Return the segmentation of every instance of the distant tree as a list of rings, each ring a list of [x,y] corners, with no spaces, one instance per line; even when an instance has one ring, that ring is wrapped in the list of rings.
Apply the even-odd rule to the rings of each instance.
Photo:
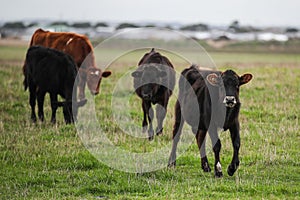
[[[71,25],[71,26],[75,28],[87,28],[91,27],[91,24],[88,22],[78,22]]]
[[[104,22],[99,22],[95,24],[94,27],[108,27],[108,25]]]
[[[69,24],[67,22],[63,21],[57,21],[53,22],[49,25],[52,26],[69,26]]]
[[[2,28],[13,29],[22,29],[26,28],[26,27],[23,22],[9,22],[5,23],[2,27]]]
[[[241,33],[252,32],[256,32],[260,30],[260,29],[250,26],[241,26],[238,20],[234,20],[228,27],[228,30],[236,33]]]
[[[209,29],[208,26],[208,25],[200,23],[201,24],[194,24],[181,27],[180,30],[196,31],[207,31]]]
[[[229,26],[229,30],[230,28],[235,29],[239,29],[240,28],[240,24],[238,20],[234,20]]]
[[[38,23],[34,22],[29,24],[28,23],[27,28],[33,27],[38,25]]]
[[[173,27],[169,25],[168,25],[164,27],[166,29],[173,30]]]
[[[289,27],[291,28],[287,28],[285,32],[288,33],[297,33],[299,30],[297,28],[293,28]]]
[[[116,28],[116,30],[126,28],[139,28],[139,26],[134,24],[128,23],[123,23],[119,24]]]
[[[148,24],[143,27],[150,28],[157,27],[154,25],[156,24]]]
[[[219,36],[219,37],[214,40],[216,41],[228,41],[231,39],[229,37],[225,35],[223,35]]]

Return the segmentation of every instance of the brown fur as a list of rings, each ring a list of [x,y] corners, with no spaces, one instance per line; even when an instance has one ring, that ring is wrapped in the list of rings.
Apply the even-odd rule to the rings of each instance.
[[[99,87],[102,77],[107,77],[112,73],[109,71],[103,73],[100,69],[96,67],[92,44],[86,36],[74,33],[64,32],[55,32],[45,31],[41,29],[37,29],[31,38],[30,47],[38,45],[59,50],[71,56],[74,60],[76,64],[79,69],[80,80],[78,85],[79,91],[79,99],[84,99],[85,97],[84,91],[86,83],[88,82],[88,86],[90,90],[93,94],[99,94]],[[99,78],[89,73],[99,71]],[[25,64],[22,71],[25,72]]]
[[[86,68],[87,67],[96,67],[94,59],[93,50],[92,44],[91,44],[89,40],[86,36],[74,33],[64,32],[55,32],[45,31],[41,29],[37,29],[33,35],[31,39],[30,46],[38,45],[56,49],[64,52],[68,54],[73,57],[74,60],[78,67],[80,67],[84,60],[88,55],[90,53],[92,54],[91,55],[88,65],[82,66],[82,67]],[[68,40],[73,39],[70,41]]]

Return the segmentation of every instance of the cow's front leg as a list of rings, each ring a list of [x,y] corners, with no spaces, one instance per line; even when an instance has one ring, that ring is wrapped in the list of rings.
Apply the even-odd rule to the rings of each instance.
[[[142,101],[143,116],[142,126],[143,132],[143,133],[147,133],[146,132],[148,129],[147,114],[147,108],[146,103],[143,99]]]
[[[52,124],[56,123],[56,111],[58,107],[58,101],[57,94],[52,93],[50,94],[51,106],[52,113],[51,118],[51,123],[54,123]]]
[[[78,88],[78,97],[79,101],[81,101],[85,100],[85,92],[86,78],[87,80],[86,75],[87,77],[86,73],[88,73],[83,69],[79,68],[79,73],[78,71],[79,75]]]
[[[148,129],[148,138],[149,140],[153,140],[153,136],[154,134],[152,122],[153,116],[154,115],[153,110],[151,106],[151,102],[149,101],[147,101],[143,100],[142,105],[143,110],[144,114],[143,125],[142,123],[143,127],[143,131],[145,131]],[[148,126],[148,122],[150,122],[149,123],[149,129]],[[147,118],[148,120],[148,121],[147,123]]]
[[[211,170],[210,166],[209,165],[206,153],[206,147],[205,149],[206,143],[206,136],[207,130],[198,130],[196,134],[196,138],[198,147],[200,152],[201,162],[201,166],[204,172],[210,172]]]
[[[214,169],[215,177],[218,178],[219,178],[223,176],[221,163],[220,162],[220,158],[221,142],[218,135],[217,128],[215,127],[211,127],[209,131],[210,138],[211,136],[212,145],[214,153],[215,161],[214,165]]]
[[[239,122],[236,120],[235,124],[229,129],[230,131],[231,138],[233,147],[233,157],[231,163],[228,167],[228,170],[227,168],[228,175],[233,176],[233,175],[237,169],[239,165],[240,161],[239,160],[239,153],[240,143]]]
[[[67,101],[63,107],[63,112],[66,125],[67,124],[74,123],[74,121],[72,113],[72,103],[68,102]]]
[[[165,118],[167,110],[167,105],[168,99],[166,99],[163,103],[159,103],[156,108],[156,114],[157,122],[156,135],[158,135],[162,134],[163,128],[163,122]]]

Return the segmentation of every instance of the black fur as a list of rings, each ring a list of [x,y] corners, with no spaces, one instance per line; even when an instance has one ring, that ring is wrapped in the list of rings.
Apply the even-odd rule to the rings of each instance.
[[[223,128],[224,131],[229,129],[234,150],[234,153],[232,161],[228,168],[228,173],[231,177],[239,166],[239,159],[238,154],[240,146],[240,130],[239,119],[238,119],[240,107],[239,92],[239,87],[252,79],[252,74],[246,74],[240,77],[232,70],[228,70],[224,72],[216,71],[200,71],[198,67],[194,65],[182,71],[179,83],[179,94],[175,109],[175,122],[173,130],[173,145],[169,161],[169,167],[176,165],[176,151],[182,130],[183,125],[185,121],[191,126],[192,130],[196,137],[197,142],[201,157],[201,163],[202,169],[206,172],[211,171],[205,151],[205,140],[206,134],[208,131],[212,141],[214,154],[215,154],[215,176],[220,177],[223,175],[220,169],[220,156],[221,142],[218,136],[218,128]],[[234,97],[235,102],[233,108],[225,104],[225,96]],[[213,75],[215,77],[213,86],[209,80],[208,76]],[[192,98],[193,94],[195,97],[195,102]]]
[[[136,93],[142,100],[142,105],[144,116],[142,124],[144,133],[148,129],[149,140],[152,140],[154,133],[152,125],[152,121],[154,113],[151,104],[158,104],[162,107],[156,107],[156,112],[157,124],[156,133],[157,135],[162,134],[163,128],[162,124],[166,114],[168,102],[174,88],[175,84],[175,75],[174,68],[169,59],[152,49],[149,53],[146,53],[138,63],[138,68],[135,72],[131,73],[134,78],[134,86]],[[148,127],[148,121],[149,123],[149,130]]]
[[[77,115],[77,106],[75,103],[72,108],[72,97],[73,87],[76,82],[77,68],[73,59],[68,55],[57,50],[40,46],[32,46],[27,50],[24,75],[25,76],[24,85],[25,90],[29,87],[30,96],[29,101],[32,110],[31,115],[32,121],[36,122],[35,105],[37,99],[38,107],[38,116],[41,121],[44,121],[44,114],[43,110],[44,98],[46,93],[50,94],[52,113],[51,122],[55,124],[56,118],[56,111],[59,106],[63,107],[65,122],[70,123],[74,122],[73,113]],[[57,95],[59,95],[67,101],[64,102],[58,102]],[[78,96],[75,93],[74,97]]]

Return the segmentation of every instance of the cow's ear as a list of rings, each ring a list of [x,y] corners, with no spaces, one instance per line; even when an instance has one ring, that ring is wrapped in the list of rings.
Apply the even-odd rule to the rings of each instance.
[[[219,86],[220,84],[220,78],[217,74],[213,73],[209,74],[206,78],[209,83],[214,86]]]
[[[142,73],[141,71],[135,71],[131,73],[131,76],[137,78],[141,77]]]
[[[106,71],[102,72],[102,77],[106,78],[107,77],[108,77],[113,73],[110,71]]]
[[[87,70],[82,68],[82,67],[78,69],[78,73],[80,78],[85,77],[86,73],[87,75]]]
[[[86,73],[87,72],[86,69],[80,68],[78,68],[78,72],[81,73]]]
[[[253,77],[252,74],[246,74],[242,75],[239,79],[239,84],[240,86],[249,82],[252,78]]]
[[[158,77],[163,77],[167,76],[167,72],[163,71],[159,71],[158,75],[160,76]]]

